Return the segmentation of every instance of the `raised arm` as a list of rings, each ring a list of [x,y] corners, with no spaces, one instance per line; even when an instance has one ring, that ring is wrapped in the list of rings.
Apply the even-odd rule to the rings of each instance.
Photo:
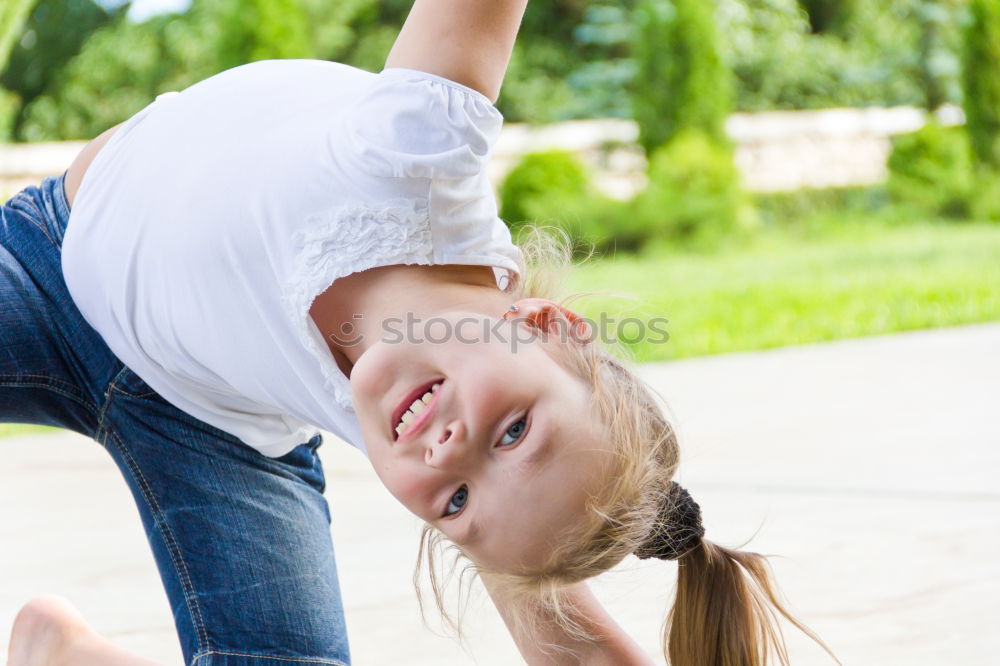
[[[386,67],[399,67],[419,70],[438,75],[480,91],[492,101],[496,102],[526,5],[528,0],[416,0],[386,62]]]
[[[563,665],[606,666],[654,666],[654,662],[624,630],[609,615],[586,584],[581,582],[570,586],[567,590],[567,596],[582,613],[584,627],[600,640],[595,644],[580,642],[568,636],[553,623],[541,618],[535,618],[528,635],[519,635],[514,628],[513,615],[519,602],[516,598],[506,594],[486,575],[481,575],[482,579],[492,599],[514,639],[522,656],[529,666],[559,666]],[[544,645],[554,645],[571,653],[553,650]]]

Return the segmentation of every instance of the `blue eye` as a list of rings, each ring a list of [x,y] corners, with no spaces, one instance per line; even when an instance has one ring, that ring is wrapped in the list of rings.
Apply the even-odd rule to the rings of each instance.
[[[445,516],[455,515],[466,503],[468,498],[468,491],[466,486],[462,486],[452,495],[445,512]],[[451,510],[452,506],[456,507],[455,511]]]
[[[464,507],[468,500],[469,493],[467,487],[463,485],[451,497],[444,513],[445,518],[456,514]],[[500,443],[503,446],[510,446],[518,441],[524,434],[526,430],[526,418],[522,418],[511,425],[501,438]],[[512,441],[507,441],[508,436]]]
[[[510,427],[501,438],[500,443],[505,446],[509,446],[514,443],[522,437],[526,429],[526,419],[522,418]],[[509,443],[505,440],[508,436],[514,438]]]

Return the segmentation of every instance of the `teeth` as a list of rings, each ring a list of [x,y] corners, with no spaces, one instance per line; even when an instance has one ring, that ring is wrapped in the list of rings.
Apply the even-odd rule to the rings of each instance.
[[[405,432],[409,425],[419,414],[423,412],[433,399],[440,386],[440,383],[433,385],[429,391],[419,398],[414,401],[403,415],[400,422],[395,429],[398,436]]]

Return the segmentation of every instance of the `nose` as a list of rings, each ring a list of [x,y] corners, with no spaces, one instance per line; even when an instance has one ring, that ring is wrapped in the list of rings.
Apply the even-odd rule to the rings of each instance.
[[[454,471],[468,465],[471,460],[471,449],[473,448],[467,438],[467,430],[461,421],[456,420],[446,424],[436,440],[432,438],[425,452],[425,463],[429,466],[444,470]]]

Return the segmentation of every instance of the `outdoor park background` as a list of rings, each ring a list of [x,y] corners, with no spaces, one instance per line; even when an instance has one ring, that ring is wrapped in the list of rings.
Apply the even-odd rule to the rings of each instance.
[[[628,343],[638,331],[621,331],[638,361],[663,360],[999,319],[1000,309],[1000,6],[996,0],[672,0],[531,2],[498,105],[508,122],[494,165],[503,217],[515,230],[524,219],[564,227],[596,256],[577,273],[573,287],[631,293],[641,299],[591,298],[584,310],[669,317],[672,340],[667,344]],[[409,7],[409,0],[146,0],[133,7],[89,0],[7,0],[0,11],[0,139],[18,142],[84,140],[129,117],[162,92],[178,90],[228,67],[263,58],[322,58],[378,70]],[[37,180],[37,147],[8,146],[0,160],[0,191]],[[71,143],[65,150],[45,146],[51,171],[62,171],[80,146]],[[148,16],[151,11],[170,7],[179,11]]]
[[[619,2],[532,0],[498,105],[508,121],[493,164],[503,216],[515,231],[524,220],[561,226],[595,255],[573,273],[571,288],[629,293],[637,300],[598,295],[583,302],[584,311],[670,318],[668,344],[625,343],[638,361],[670,361],[722,354],[1000,320],[1000,0],[631,0]],[[257,59],[306,57],[339,60],[377,72],[410,5],[410,0],[195,0],[160,4],[175,11],[156,14],[153,0],[114,6],[86,0],[5,0],[0,7],[0,141],[0,197],[65,168],[85,141],[139,110],[160,93],[183,88],[218,71]],[[877,453],[863,447],[860,412],[866,406],[843,393],[833,396],[858,440],[851,443],[820,433],[815,439],[853,450],[873,490],[860,512],[906,479],[878,477]],[[697,394],[708,402],[721,393],[738,405],[759,398],[750,377],[727,380],[720,364],[716,383]],[[780,461],[758,459],[747,457],[705,465],[706,475],[737,478],[749,464],[769,475]],[[929,430],[983,437],[978,422],[920,424],[914,407],[910,436]],[[882,396],[888,403],[920,388],[922,356],[912,353],[912,375]],[[970,390],[951,401],[939,384],[941,404],[974,408],[990,397]],[[958,473],[948,482],[989,505],[997,499]],[[991,663],[984,643],[964,641],[965,657],[951,663]],[[958,549],[943,538],[913,541],[914,551],[935,553]],[[872,368],[907,346],[888,342],[862,361]],[[981,386],[996,386],[995,359],[983,359]],[[924,555],[925,570],[952,571],[952,560]],[[795,551],[797,522],[786,520],[790,536],[775,551]],[[762,418],[757,403],[736,414],[751,425]],[[0,425],[0,434],[20,436],[40,428]],[[675,372],[705,375],[706,365],[677,364]],[[893,662],[885,641],[877,663],[919,663],[911,658]],[[940,506],[923,515],[962,522]],[[870,526],[872,542],[898,524]],[[786,440],[781,455],[809,457]],[[892,579],[872,567],[868,586]],[[957,509],[974,535],[976,513]],[[824,389],[805,376],[801,395]],[[804,530],[819,545],[823,531],[814,523]],[[955,454],[951,452],[972,471],[979,459]],[[929,632],[914,620],[910,637]],[[734,355],[735,368],[755,357]],[[797,516],[807,523],[820,509]],[[982,608],[985,591],[969,608]],[[721,409],[713,424],[731,413]]]

